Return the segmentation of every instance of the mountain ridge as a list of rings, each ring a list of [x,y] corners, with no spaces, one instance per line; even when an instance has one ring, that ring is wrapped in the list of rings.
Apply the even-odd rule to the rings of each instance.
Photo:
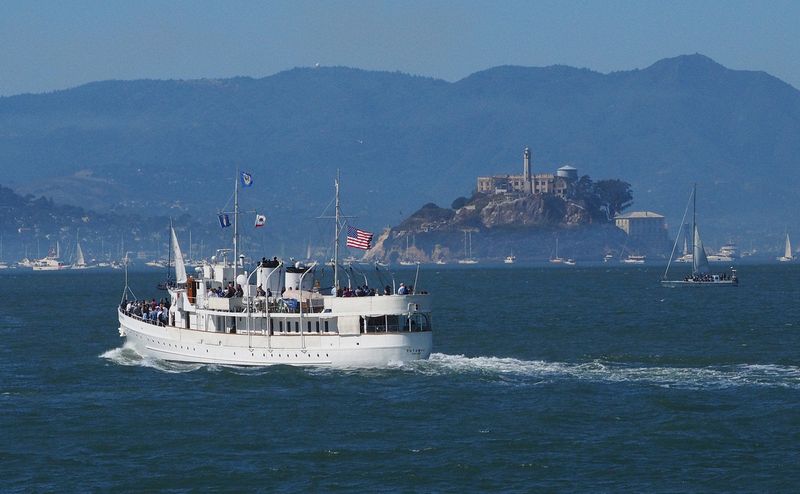
[[[46,194],[60,201],[95,208],[110,207],[169,210],[176,201],[213,222],[213,213],[229,194],[235,164],[252,170],[258,184],[269,184],[259,205],[273,215],[276,227],[293,223],[294,217],[314,218],[329,200],[336,169],[341,169],[351,211],[370,229],[398,223],[403,214],[431,201],[445,203],[472,190],[477,175],[519,172],[522,148],[532,147],[535,173],[550,172],[566,162],[577,166],[582,174],[618,178],[634,185],[635,208],[661,211],[677,224],[690,183],[699,182],[712,237],[767,235],[773,230],[800,226],[796,217],[770,219],[778,211],[790,211],[793,186],[800,178],[796,164],[800,149],[800,91],[764,72],[729,69],[697,53],[664,59],[642,69],[604,73],[560,65],[544,67],[499,66],[480,71],[453,82],[410,74],[339,67],[295,68],[262,78],[238,77],[228,79],[103,81],[38,95],[0,97],[0,162],[7,173],[4,182],[25,193]],[[111,184],[106,198],[81,192],[76,173],[84,171]],[[67,182],[71,190],[58,191]]]

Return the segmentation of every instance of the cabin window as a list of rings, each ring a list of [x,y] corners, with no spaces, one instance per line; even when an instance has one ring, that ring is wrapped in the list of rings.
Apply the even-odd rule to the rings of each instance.
[[[324,330],[326,333],[329,332],[329,321],[325,320],[327,321],[324,321]]]
[[[320,322],[318,319],[316,322],[316,332],[319,333],[320,331]]]
[[[270,331],[272,332],[274,329],[274,320],[270,319]]]
[[[281,321],[283,320],[279,321],[279,331],[282,332],[283,332],[283,321]]]
[[[430,331],[431,329],[430,317],[426,314],[418,313],[414,313],[409,319],[409,331]]]
[[[295,332],[298,333],[300,332],[299,326],[299,322],[297,321],[295,321]]]
[[[312,325],[311,321],[307,321],[307,331],[310,333],[312,329]]]

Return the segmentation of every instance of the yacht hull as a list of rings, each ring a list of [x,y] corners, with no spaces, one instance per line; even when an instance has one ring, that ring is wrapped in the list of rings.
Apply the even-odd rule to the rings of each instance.
[[[296,366],[322,366],[352,368],[385,367],[390,364],[427,359],[432,351],[432,331],[346,335],[309,333],[299,334],[278,334],[274,335],[212,332],[151,324],[119,312],[120,332],[139,354],[167,361],[245,366],[291,365]]]

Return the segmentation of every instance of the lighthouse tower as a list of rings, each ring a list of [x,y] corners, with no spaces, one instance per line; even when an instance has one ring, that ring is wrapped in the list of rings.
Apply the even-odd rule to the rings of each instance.
[[[524,160],[523,179],[524,193],[527,195],[533,195],[533,188],[531,172],[531,154],[530,150],[527,146],[524,151]]]

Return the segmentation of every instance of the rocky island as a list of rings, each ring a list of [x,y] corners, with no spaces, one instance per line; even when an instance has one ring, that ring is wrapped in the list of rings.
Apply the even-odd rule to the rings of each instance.
[[[530,170],[530,150],[525,148],[523,175],[501,175],[490,177],[479,177],[476,189],[470,197],[459,197],[448,209],[429,202],[395,227],[388,228],[379,235],[374,246],[365,256],[366,261],[450,262],[469,257],[491,260],[500,260],[512,253],[519,259],[529,261],[546,260],[557,255],[576,259],[599,260],[607,253],[621,254],[627,250],[639,250],[640,246],[630,245],[626,233],[614,225],[614,217],[632,205],[633,196],[630,184],[617,179],[593,181],[588,175],[578,177],[576,168],[564,165],[554,174],[532,174]]]

